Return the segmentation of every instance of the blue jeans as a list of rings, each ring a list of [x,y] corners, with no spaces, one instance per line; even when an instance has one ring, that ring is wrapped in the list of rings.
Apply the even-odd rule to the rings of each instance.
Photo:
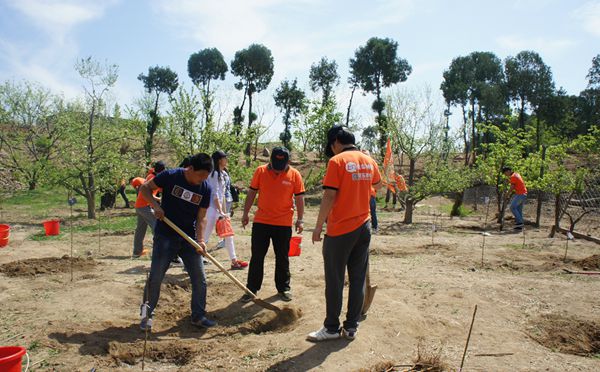
[[[527,195],[523,194],[524,195],[515,195],[513,196],[511,201],[510,206],[511,211],[515,218],[515,222],[517,225],[522,224],[524,223],[523,216],[523,207],[525,203]]]
[[[162,281],[169,267],[172,260],[177,256],[181,257],[190,279],[192,288],[191,311],[192,322],[201,319],[207,314],[205,310],[206,302],[206,281],[203,261],[194,248],[181,237],[166,237],[159,234],[154,236],[152,260],[149,278],[144,291],[143,304],[148,300],[149,306],[148,312],[151,317],[158,302]]]
[[[376,211],[376,197],[372,196],[370,198],[370,207],[371,221],[371,225],[372,229],[378,229],[378,223]]]

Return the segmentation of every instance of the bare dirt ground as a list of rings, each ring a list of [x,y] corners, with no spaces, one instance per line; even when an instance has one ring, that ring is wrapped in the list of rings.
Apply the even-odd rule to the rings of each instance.
[[[163,285],[153,330],[148,339],[145,369],[151,371],[243,370],[250,371],[339,371],[409,369],[420,345],[433,349],[449,370],[458,370],[475,304],[478,309],[463,371],[600,371],[600,276],[566,274],[562,269],[598,271],[599,245],[582,240],[569,241],[567,262],[562,262],[566,243],[564,236],[548,239],[549,221],[539,230],[529,227],[523,233],[498,233],[490,222],[482,267],[483,217],[477,214],[461,219],[437,218],[435,234],[431,232],[434,219],[428,212],[447,201],[437,198],[422,202],[413,225],[402,225],[399,212],[380,212],[380,230],[371,245],[371,281],[379,286],[373,304],[354,341],[339,340],[316,344],[305,341],[306,334],[321,327],[324,316],[324,278],[320,245],[310,243],[310,231],[305,232],[301,256],[291,258],[293,306],[303,313],[297,321],[279,324],[271,311],[237,301],[243,293],[213,265],[207,266],[209,316],[218,321],[218,327],[203,331],[189,325],[190,286],[182,268],[170,268]],[[130,259],[133,235],[101,235],[99,250],[97,234],[89,233],[74,236],[74,280],[70,281],[70,260],[62,257],[71,251],[68,235],[59,240],[33,241],[27,237],[40,231],[41,225],[13,224],[10,244],[0,252],[0,344],[28,346],[34,370],[83,371],[141,371],[144,336],[138,326],[142,287],[151,261]],[[265,282],[258,296],[281,307],[285,304],[277,299],[273,279],[274,258],[272,252],[267,256]],[[250,232],[241,230],[237,214],[234,218],[238,256],[249,259]],[[307,209],[307,229],[314,227],[317,207]],[[213,255],[226,265],[228,260],[225,250],[214,250]],[[244,283],[247,271],[232,271]]]

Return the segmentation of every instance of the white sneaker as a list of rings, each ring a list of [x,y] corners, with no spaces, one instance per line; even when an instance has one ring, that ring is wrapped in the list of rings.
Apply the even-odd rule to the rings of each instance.
[[[341,332],[341,336],[350,341],[354,340],[356,336],[357,330],[356,328],[347,328],[349,329],[342,328]]]
[[[331,333],[324,327],[323,326],[320,330],[313,332],[312,332],[308,334],[306,339],[309,341],[317,342],[329,340],[332,340],[340,338],[340,334],[339,332]]]

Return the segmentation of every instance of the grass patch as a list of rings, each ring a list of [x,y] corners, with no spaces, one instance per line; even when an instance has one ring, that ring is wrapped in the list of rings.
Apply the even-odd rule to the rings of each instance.
[[[47,237],[44,231],[40,231],[40,232],[33,234],[29,236],[29,239],[35,241],[53,241],[62,240],[65,236],[64,232],[62,232],[58,235],[48,236]]]
[[[52,211],[59,209],[63,209],[67,204],[66,200],[67,198],[66,194],[63,190],[49,189],[44,190],[39,189],[37,190],[29,190],[19,191],[9,198],[2,201],[2,209],[6,211],[11,211],[19,213],[25,213],[33,217],[45,218],[51,215]]]
[[[85,233],[98,231],[99,227],[103,231],[108,231],[114,233],[122,233],[132,231],[134,231],[137,223],[137,216],[125,216],[113,217],[109,218],[103,216],[100,220],[100,226],[98,226],[98,221],[92,221],[88,224],[76,226],[73,227],[73,231],[76,233],[81,232],[85,232]]]
[[[459,214],[458,217],[465,217],[469,216],[473,214],[473,210],[469,208],[467,208],[463,205],[461,205],[458,210]],[[441,212],[449,216],[450,216],[452,211],[453,205],[451,204],[447,204],[449,205],[444,205],[440,206],[440,208]]]

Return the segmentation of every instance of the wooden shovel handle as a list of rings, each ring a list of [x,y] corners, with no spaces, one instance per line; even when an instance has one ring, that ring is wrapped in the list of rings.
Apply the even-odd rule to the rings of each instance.
[[[257,296],[242,283],[225,268],[211,255],[205,250],[204,256],[207,258],[235,283],[239,288],[243,290],[254,299],[258,299]],[[167,217],[163,217],[162,221],[168,225],[183,238],[198,251],[203,248],[194,240],[190,237],[171,221]]]

